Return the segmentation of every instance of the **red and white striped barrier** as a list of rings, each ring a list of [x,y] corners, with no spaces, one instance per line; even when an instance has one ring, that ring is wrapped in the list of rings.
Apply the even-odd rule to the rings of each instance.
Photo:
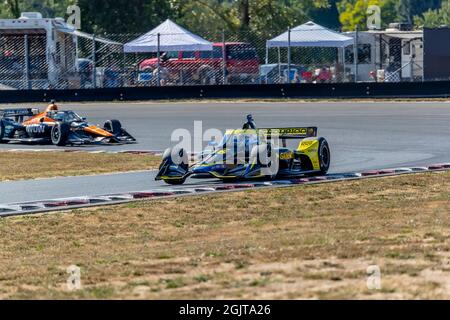
[[[35,152],[40,153],[38,152],[53,153],[76,153],[99,154],[124,154],[145,155],[153,155],[158,156],[163,154],[163,151],[155,150],[129,150],[117,151],[97,150],[91,151],[75,149],[3,149],[5,150],[0,150],[0,152],[14,153],[27,152]]]
[[[423,167],[399,168],[393,169],[373,170],[357,173],[353,173],[333,174],[321,177],[307,177],[294,179],[260,182],[250,182],[223,184],[216,184],[193,186],[187,186],[164,190],[158,189],[120,194],[78,197],[66,199],[55,199],[26,203],[18,203],[6,205],[0,205],[0,218],[3,217],[23,215],[82,208],[87,207],[117,204],[153,199],[163,199],[168,198],[225,192],[233,192],[251,189],[264,188],[280,188],[298,185],[305,185],[327,183],[352,180],[366,179],[378,177],[386,177],[427,172],[444,171],[450,170],[450,163],[438,164]]]

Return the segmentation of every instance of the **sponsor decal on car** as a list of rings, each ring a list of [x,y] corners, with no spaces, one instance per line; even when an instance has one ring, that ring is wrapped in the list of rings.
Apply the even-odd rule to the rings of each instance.
[[[44,125],[30,125],[26,127],[26,132],[29,134],[41,134],[45,133],[46,126]]]

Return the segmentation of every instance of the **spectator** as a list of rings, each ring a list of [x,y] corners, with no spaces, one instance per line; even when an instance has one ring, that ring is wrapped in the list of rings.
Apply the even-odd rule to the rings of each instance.
[[[169,76],[169,71],[168,69],[164,67],[160,67],[159,78],[161,87],[168,84]],[[154,78],[157,82],[158,80],[158,68],[154,68],[156,69],[153,72],[153,80]]]
[[[164,52],[160,57],[161,62],[163,63],[168,61],[169,59],[168,54],[167,56],[167,52]]]
[[[331,73],[328,68],[324,67],[322,68],[321,68],[318,75],[316,79],[319,83],[327,83],[331,81],[332,77]]]
[[[344,67],[342,63],[336,62],[335,65],[335,82],[340,83],[344,81]]]

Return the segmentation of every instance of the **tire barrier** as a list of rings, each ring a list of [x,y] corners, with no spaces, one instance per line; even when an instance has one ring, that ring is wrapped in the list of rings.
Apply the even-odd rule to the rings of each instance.
[[[377,170],[369,170],[364,172],[354,173],[332,174],[321,177],[308,177],[293,179],[260,182],[226,183],[222,183],[206,185],[179,187],[168,190],[162,190],[158,189],[127,193],[97,196],[89,196],[64,199],[56,199],[27,203],[18,203],[6,205],[0,205],[0,218],[5,217],[25,215],[68,210],[107,205],[121,204],[138,201],[147,200],[168,199],[178,197],[191,196],[229,192],[236,192],[244,190],[249,190],[265,188],[284,188],[299,185],[308,185],[367,179],[381,177],[387,177],[428,172],[439,172],[450,171],[450,163],[436,164],[425,167],[400,168]]]

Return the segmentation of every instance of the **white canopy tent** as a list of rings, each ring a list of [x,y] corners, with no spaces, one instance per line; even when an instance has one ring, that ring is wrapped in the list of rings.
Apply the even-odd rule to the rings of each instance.
[[[267,41],[267,48],[289,47],[322,47],[343,48],[354,44],[354,39],[337,32],[328,29],[310,21],[282,34],[271,40]]]
[[[213,51],[213,44],[197,35],[194,34],[185,29],[168,19],[166,21],[154,29],[138,38],[124,45],[124,53],[145,53],[156,52],[158,57],[157,78],[158,87],[161,85],[160,76],[161,52],[174,51]]]
[[[345,65],[345,60],[344,51],[346,47],[355,44],[355,39],[329,29],[310,21],[306,23],[289,30],[282,34],[272,39],[267,41],[266,48],[266,65],[268,62],[268,50],[271,48],[278,48],[278,55],[280,55],[280,48],[288,48],[288,64],[291,65],[291,47],[310,47],[333,48],[337,48],[341,50]],[[356,58],[357,50],[355,46],[355,56]],[[280,57],[278,57],[279,62],[280,64]]]
[[[190,32],[168,19],[163,23],[154,29],[138,38],[124,45],[124,49],[125,53],[140,53],[174,51],[212,51],[214,47],[212,43]]]

